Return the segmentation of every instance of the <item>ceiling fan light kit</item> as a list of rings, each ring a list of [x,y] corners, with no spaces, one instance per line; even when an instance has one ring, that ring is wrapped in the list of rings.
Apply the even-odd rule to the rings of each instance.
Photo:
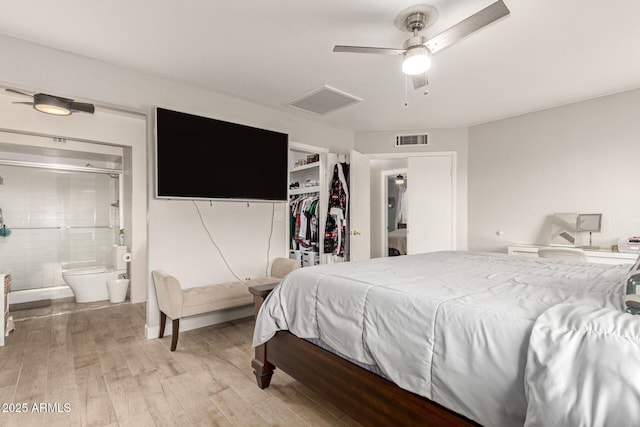
[[[35,94],[34,97],[33,108],[41,112],[48,114],[63,116],[70,115],[71,111],[67,103],[60,99],[49,95],[43,94]]]
[[[431,65],[431,56],[487,26],[511,14],[503,0],[499,0],[429,39],[419,36],[419,32],[431,26],[438,19],[438,10],[430,5],[417,5],[409,7],[398,14],[394,20],[395,26],[402,31],[412,33],[411,37],[404,42],[403,49],[359,46],[335,45],[333,51],[337,52],[362,53],[370,53],[392,55],[403,55],[402,69],[403,73],[412,77],[413,85],[415,89],[426,86],[428,81],[425,73]]]
[[[424,45],[420,44],[408,48],[404,54],[404,59],[402,65],[402,70],[404,74],[412,76],[424,73],[431,67],[431,59],[429,51]]]
[[[30,94],[14,89],[6,88],[4,89],[8,92],[30,97],[34,100],[31,102],[14,102],[14,104],[21,104],[32,105],[34,109],[40,112],[53,115],[62,116],[66,116],[70,115],[74,112],[84,112],[92,114],[95,112],[95,107],[93,104],[81,102],[77,102],[72,99],[46,94],[42,93]]]

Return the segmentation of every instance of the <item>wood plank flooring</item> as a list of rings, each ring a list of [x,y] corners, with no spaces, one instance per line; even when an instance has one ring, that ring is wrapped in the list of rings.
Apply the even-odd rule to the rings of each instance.
[[[269,389],[261,390],[257,387],[250,365],[253,354],[251,343],[254,321],[248,318],[181,333],[177,351],[169,352],[171,336],[162,339],[146,340],[144,330],[146,308],[144,304],[76,304],[72,302],[54,300],[53,306],[15,312],[16,327],[0,350],[0,426],[288,426],[357,426],[356,422],[281,371],[276,371]]]

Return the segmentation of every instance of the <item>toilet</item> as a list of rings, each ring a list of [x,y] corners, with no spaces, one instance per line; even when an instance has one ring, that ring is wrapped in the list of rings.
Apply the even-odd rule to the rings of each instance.
[[[127,264],[130,260],[130,255],[127,254],[127,246],[112,246],[112,268],[108,268],[103,266],[69,269],[62,272],[62,277],[65,282],[71,289],[75,297],[76,302],[82,303],[106,300],[110,299],[107,286],[107,281],[117,279],[119,275],[127,273]]]

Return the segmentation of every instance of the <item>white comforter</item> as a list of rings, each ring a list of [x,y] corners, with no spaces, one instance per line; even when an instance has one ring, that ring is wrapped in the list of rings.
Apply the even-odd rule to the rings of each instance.
[[[439,252],[350,263],[317,266],[293,271],[267,298],[257,318],[253,344],[258,345],[267,341],[279,330],[288,330],[300,338],[318,338],[342,354],[363,363],[376,365],[399,386],[433,400],[487,426],[524,425],[527,404],[524,391],[524,370],[530,332],[537,317],[547,309],[559,303],[576,302],[591,306],[623,310],[622,282],[629,267],[508,256],[500,254],[456,252]]]
[[[572,427],[582,426],[598,427],[635,426],[640,424],[640,318],[620,311],[579,305],[560,304],[549,309],[538,318],[531,334],[526,371],[526,391],[528,403],[526,427]]]

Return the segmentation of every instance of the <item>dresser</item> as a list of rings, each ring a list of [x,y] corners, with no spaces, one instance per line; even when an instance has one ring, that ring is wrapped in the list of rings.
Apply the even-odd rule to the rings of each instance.
[[[608,249],[583,249],[589,262],[608,264],[633,264],[638,258],[639,254],[635,253],[613,252]],[[508,246],[508,254],[510,255],[534,257],[538,256],[538,249],[551,247],[550,246],[538,245],[519,245],[515,246]]]
[[[0,323],[0,346],[4,346],[5,337],[5,333],[7,330],[8,318],[9,314],[8,295],[10,289],[11,283],[11,275],[0,274],[0,283],[2,283],[2,287],[0,289],[0,301],[2,301],[2,319]]]

